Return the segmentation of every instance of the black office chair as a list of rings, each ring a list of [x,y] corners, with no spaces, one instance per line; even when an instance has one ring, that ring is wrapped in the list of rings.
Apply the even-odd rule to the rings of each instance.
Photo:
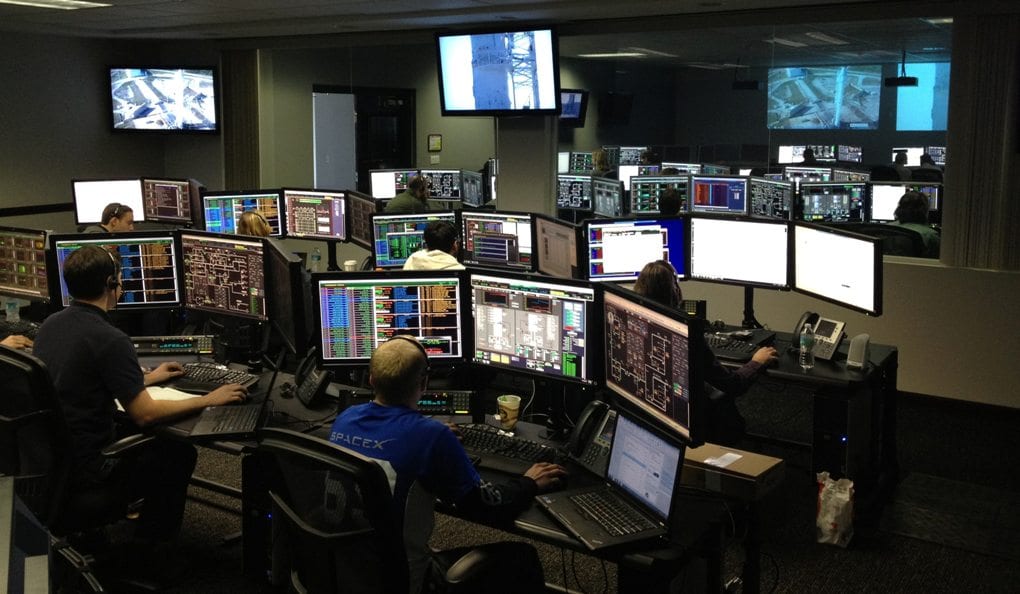
[[[943,182],[943,173],[939,170],[927,168],[916,168],[911,171],[912,181],[931,182]]]
[[[838,228],[881,239],[883,255],[891,255],[917,257],[925,257],[926,253],[924,242],[920,233],[912,229],[898,225],[877,223],[847,223],[838,225]]]
[[[870,181],[902,181],[899,173],[894,167],[887,165],[878,165],[873,167],[870,172]]]

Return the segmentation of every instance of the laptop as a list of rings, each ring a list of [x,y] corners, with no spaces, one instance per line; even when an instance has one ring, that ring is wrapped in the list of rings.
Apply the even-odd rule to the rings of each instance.
[[[262,402],[237,405],[213,406],[207,407],[201,411],[195,424],[189,433],[189,437],[194,437],[226,439],[248,438],[254,436],[256,430],[265,423],[266,410],[283,358],[283,352],[277,361],[268,387],[262,395]]]
[[[657,538],[667,534],[673,500],[682,464],[683,448],[663,439],[623,413],[618,414],[605,483],[536,496],[536,502],[590,550],[595,550]]]

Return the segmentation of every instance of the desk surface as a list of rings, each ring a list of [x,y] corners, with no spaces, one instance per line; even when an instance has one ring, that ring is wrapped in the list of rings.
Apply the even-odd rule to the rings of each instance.
[[[777,379],[837,387],[847,387],[853,384],[866,381],[875,370],[896,362],[898,352],[895,346],[870,344],[869,366],[861,370],[850,368],[846,365],[848,341],[844,340],[831,361],[816,358],[814,367],[806,371],[800,367],[797,350],[791,348],[792,335],[788,333],[777,333],[774,346],[779,353],[778,361],[766,369],[766,375]],[[725,365],[738,368],[741,363],[719,360]]]

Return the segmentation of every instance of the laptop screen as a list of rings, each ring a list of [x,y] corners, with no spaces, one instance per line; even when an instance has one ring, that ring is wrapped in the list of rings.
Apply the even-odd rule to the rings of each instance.
[[[664,520],[668,517],[680,465],[681,449],[641,426],[622,414],[618,414],[615,433],[612,444],[607,477],[612,483],[643,503],[652,511]]]

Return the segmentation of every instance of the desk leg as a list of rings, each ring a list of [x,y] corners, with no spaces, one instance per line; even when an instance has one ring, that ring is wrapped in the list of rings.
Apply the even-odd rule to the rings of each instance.
[[[747,531],[743,540],[743,547],[745,555],[742,576],[742,593],[747,594],[758,594],[760,590],[760,572],[761,544],[760,511],[761,503],[753,502],[748,506],[747,525]]]

